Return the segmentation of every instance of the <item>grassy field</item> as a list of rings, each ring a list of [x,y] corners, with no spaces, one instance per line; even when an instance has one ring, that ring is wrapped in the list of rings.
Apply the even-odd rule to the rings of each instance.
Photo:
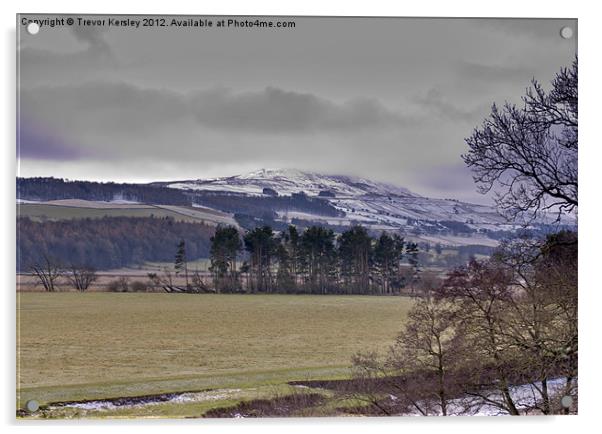
[[[43,403],[225,388],[244,389],[278,387],[291,380],[338,378],[348,376],[351,355],[360,350],[386,349],[401,328],[412,301],[403,297],[248,295],[192,295],[109,293],[18,293],[18,406],[30,398]]]
[[[150,217],[151,215],[157,217],[172,217],[178,220],[192,222],[200,221],[194,218],[176,213],[170,210],[155,208],[98,208],[76,207],[40,204],[22,204],[17,206],[17,214],[25,217],[29,217],[35,220],[44,219],[55,220],[85,218],[100,218],[105,216],[112,217]]]
[[[226,214],[206,209],[186,207],[149,205],[145,206],[139,205],[129,208],[123,205],[117,206],[114,208],[109,208],[105,205],[97,207],[93,207],[94,202],[89,203],[93,205],[81,206],[67,206],[55,204],[18,204],[16,212],[18,216],[28,217],[34,220],[56,220],[71,219],[113,217],[171,217],[178,221],[193,222],[205,222],[209,224],[219,224],[217,223],[237,225],[231,217]]]

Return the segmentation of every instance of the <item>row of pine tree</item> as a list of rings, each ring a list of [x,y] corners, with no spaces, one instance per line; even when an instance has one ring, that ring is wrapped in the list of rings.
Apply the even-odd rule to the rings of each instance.
[[[361,294],[395,294],[418,277],[417,244],[406,241],[397,234],[390,235],[384,232],[374,239],[363,226],[354,226],[337,236],[332,230],[318,226],[312,226],[301,232],[292,224],[287,230],[277,233],[269,226],[263,226],[247,231],[242,237],[236,228],[230,226],[218,227],[211,240],[210,255],[210,267],[216,292],[234,292],[238,291],[270,293],[274,292],[332,294],[348,293]]]

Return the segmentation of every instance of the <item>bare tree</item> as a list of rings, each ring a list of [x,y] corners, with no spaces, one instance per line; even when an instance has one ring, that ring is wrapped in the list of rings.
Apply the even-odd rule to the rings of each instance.
[[[202,277],[198,271],[195,271],[192,277],[192,284],[187,282],[185,286],[177,285],[174,281],[173,273],[166,267],[161,274],[153,273],[148,273],[147,276],[154,286],[162,287],[165,292],[172,293],[185,293],[196,294],[210,292],[215,292],[210,290],[209,290],[203,281]]]
[[[562,213],[576,211],[578,204],[577,156],[578,152],[578,109],[577,86],[578,66],[576,58],[571,68],[562,69],[552,82],[552,90],[547,93],[535,79],[527,91],[521,107],[508,103],[499,109],[494,103],[490,116],[466,140],[470,151],[461,157],[473,171],[473,177],[482,193],[487,193],[497,186],[496,199],[499,209],[514,219],[521,216],[536,217],[540,212],[557,211],[559,220]]]
[[[504,319],[505,326],[501,330],[507,340],[513,343],[521,352],[522,363],[515,368],[525,370],[522,374],[530,385],[536,398],[531,406],[544,414],[563,413],[568,411],[559,405],[559,399],[554,399],[554,395],[574,395],[576,387],[578,346],[577,322],[577,237],[575,232],[563,231],[549,236],[545,242],[529,239],[506,242],[497,254],[496,259],[510,266],[515,273],[514,285],[516,289],[507,302],[507,313]],[[551,389],[551,380],[565,377],[565,385],[560,392]]]
[[[421,273],[420,278],[416,285],[417,288],[420,294],[429,296],[429,292],[430,293],[441,285],[443,280],[440,276],[439,272],[431,270],[426,270]]]
[[[147,275],[150,281],[155,285],[163,288],[165,292],[171,293],[172,292],[182,292],[178,288],[173,281],[173,277],[171,272],[169,269],[165,268],[161,274],[153,273],[148,273]]]
[[[353,360],[353,378],[358,387],[354,397],[363,401],[383,414],[454,415],[469,413],[475,409],[475,401],[472,397],[464,395],[461,383],[466,352],[470,350],[465,344],[463,334],[458,332],[456,306],[444,299],[436,299],[428,296],[418,299],[409,313],[406,327],[398,336],[387,355],[381,358],[374,352],[356,354]]]
[[[395,388],[390,386],[394,381],[386,367],[385,362],[380,358],[378,353],[372,351],[356,353],[352,358],[352,372],[353,386],[350,386],[348,391],[344,391],[344,394],[349,396],[358,401],[363,403],[369,407],[371,411],[381,415],[389,416],[395,414],[395,410],[390,404],[390,392]]]
[[[62,276],[63,272],[58,262],[51,258],[47,255],[43,255],[41,260],[33,264],[30,268],[32,273],[37,279],[37,284],[41,284],[48,292],[56,292],[56,281]]]
[[[199,293],[215,293],[217,289],[212,289],[205,283],[201,274],[198,270],[195,270],[193,274],[191,279],[191,283],[189,287],[191,291]]]
[[[548,237],[546,241],[523,239],[505,243],[491,260],[475,261],[451,271],[442,286],[432,285],[437,297],[433,301],[428,297],[418,300],[411,312],[406,328],[399,336],[384,366],[373,354],[354,358],[355,365],[365,382],[370,385],[370,401],[380,398],[379,405],[383,405],[383,396],[394,389],[398,401],[420,415],[469,412],[484,406],[512,416],[536,411],[547,415],[570,410],[561,408],[560,396],[576,394],[577,362],[577,235],[571,232],[559,232]],[[494,104],[490,117],[466,140],[470,149],[463,159],[471,169],[481,192],[486,193],[496,187],[498,207],[511,218],[534,217],[549,211],[557,212],[557,221],[565,213],[577,212],[577,131],[577,60],[571,68],[561,70],[552,83],[552,90],[546,93],[535,79],[523,100],[522,108],[507,103],[500,109]],[[564,387],[557,388],[559,377],[564,379]]]
[[[546,240],[526,239],[505,242],[490,261],[473,261],[467,266],[453,271],[438,292],[439,296],[454,302],[458,309],[456,332],[462,334],[473,351],[467,353],[465,358],[466,374],[462,379],[466,395],[480,398],[482,403],[513,415],[533,412],[545,414],[565,413],[569,411],[560,405],[560,397],[567,395],[575,396],[576,390],[578,345],[577,335],[577,238],[574,232],[563,231],[549,236]],[[564,381],[564,386],[559,387],[559,381]]]
[[[511,392],[516,366],[516,350],[508,341],[503,331],[506,306],[505,302],[511,297],[513,276],[509,269],[489,262],[472,260],[467,266],[459,268],[450,273],[437,295],[457,305],[457,333],[464,335],[468,346],[472,348],[472,352],[466,354],[465,365],[471,367],[469,374],[463,381],[466,395],[477,397],[489,404],[511,415],[519,415],[519,410]]]
[[[536,411],[546,414],[570,411],[561,407],[559,396],[576,394],[577,359],[577,236],[574,232],[561,231],[548,237],[544,242],[534,239],[506,241],[491,261],[464,271],[464,282],[457,273],[451,276],[446,285],[457,298],[462,293],[463,305],[486,306],[476,295],[480,290],[490,294],[491,279],[478,277],[479,269],[497,268],[504,271],[499,293],[488,315],[482,314],[480,319],[491,319],[490,340],[496,346],[489,346],[489,361],[481,367],[491,366],[499,385],[517,381],[530,389],[530,396],[520,403],[502,388],[498,388],[497,394],[481,397],[513,414],[519,406],[522,412]],[[563,214],[577,212],[578,204],[578,64],[576,58],[571,67],[562,69],[556,76],[548,93],[535,79],[527,91],[521,107],[506,103],[501,109],[494,105],[490,116],[466,141],[470,149],[463,159],[472,170],[480,191],[484,193],[496,188],[496,199],[499,209],[514,219],[525,217],[533,219],[544,212],[555,211],[559,222]],[[465,321],[470,337],[480,336],[474,331],[477,324]],[[566,385],[558,391],[557,383],[564,376]],[[484,384],[482,390],[490,394],[491,386]],[[472,295],[467,289],[471,284],[475,289]]]
[[[458,356],[463,347],[455,328],[456,308],[444,299],[434,299],[428,296],[418,300],[409,313],[407,327],[398,337],[395,344],[391,349],[387,364],[397,376],[405,378],[402,387],[396,387],[406,401],[423,415],[434,414],[448,415],[449,401],[454,396],[457,389],[453,383],[454,377],[452,373],[457,366],[460,358]]]
[[[77,266],[73,265],[69,268],[67,278],[72,285],[79,291],[82,292],[86,291],[93,282],[97,280],[98,277],[96,273],[96,270],[90,267],[83,266]]]

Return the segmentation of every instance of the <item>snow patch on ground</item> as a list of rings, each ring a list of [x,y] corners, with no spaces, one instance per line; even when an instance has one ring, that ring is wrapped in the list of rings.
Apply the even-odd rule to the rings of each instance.
[[[159,395],[154,397],[128,398],[113,400],[103,400],[69,403],[48,406],[50,410],[62,408],[74,408],[89,411],[103,411],[119,409],[138,408],[155,405],[174,403],[180,404],[227,399],[234,393],[240,392],[241,389],[220,389],[216,390],[199,392],[190,392]]]
[[[483,416],[504,416],[509,414],[496,406],[488,403],[484,404],[472,398],[465,397],[452,400],[448,403],[447,411],[449,415],[455,416],[460,415]],[[531,409],[537,404],[537,400],[540,395],[537,391],[535,385],[542,387],[539,382],[534,384],[526,384],[510,387],[510,393],[514,401],[517,408],[520,412],[526,412]],[[557,378],[547,382],[549,395],[558,397],[563,392],[566,382],[566,378]],[[495,401],[501,401],[501,394],[498,392],[492,392],[487,396]],[[408,416],[419,416],[421,415],[417,410],[403,415]]]

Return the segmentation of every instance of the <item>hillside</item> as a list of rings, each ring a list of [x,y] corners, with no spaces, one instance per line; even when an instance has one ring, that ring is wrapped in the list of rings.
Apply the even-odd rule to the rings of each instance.
[[[318,223],[337,227],[361,224],[373,230],[402,231],[418,235],[460,236],[467,238],[517,230],[518,226],[510,224],[492,207],[453,200],[424,197],[398,186],[350,176],[325,175],[291,169],[264,169],[250,173],[228,177],[161,183],[155,184],[185,192],[206,206],[205,197],[237,198],[244,197],[249,201],[256,201],[263,197],[304,196],[327,203],[340,212],[335,215],[274,206],[275,220],[286,223]],[[465,243],[473,244],[475,240],[466,240]]]
[[[177,219],[200,221],[210,224],[233,224],[247,230],[266,223],[279,231],[291,223],[303,228],[313,225],[327,226],[339,233],[355,223],[363,225],[373,232],[385,231],[398,232],[415,241],[453,246],[470,245],[495,246],[501,238],[510,236],[523,228],[519,225],[511,224],[492,207],[447,199],[425,197],[398,186],[351,176],[322,174],[292,169],[264,169],[240,175],[217,178],[139,184],[102,183],[83,181],[71,181],[53,178],[17,178],[17,191],[20,215],[50,219],[95,217],[125,215],[138,216],[153,215],[157,216],[172,215]],[[531,229],[546,232],[553,218],[532,223]],[[564,224],[573,225],[575,220],[565,220]]]

